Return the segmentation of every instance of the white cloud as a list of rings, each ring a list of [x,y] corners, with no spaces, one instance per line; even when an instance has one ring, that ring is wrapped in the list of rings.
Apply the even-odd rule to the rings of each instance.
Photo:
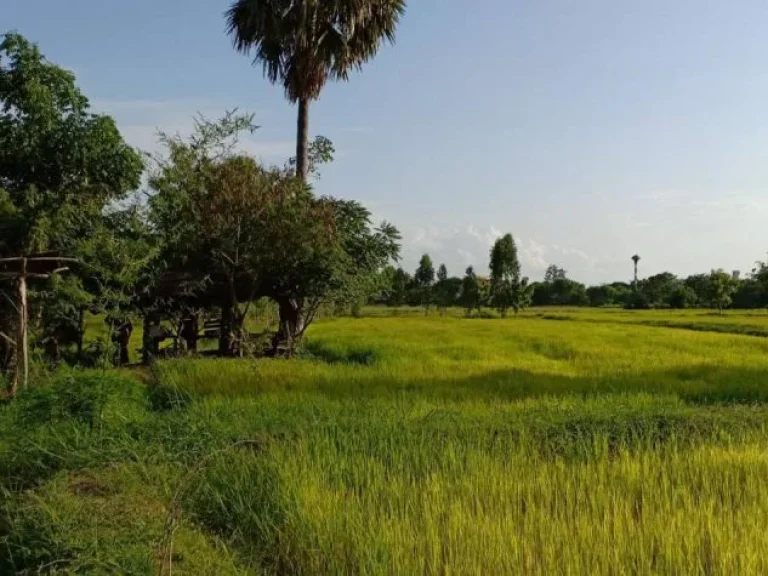
[[[464,249],[458,248],[456,251],[457,255],[461,258],[464,264],[469,265],[476,265],[477,259],[474,254]]]
[[[639,197],[642,200],[649,200],[664,205],[678,202],[688,197],[689,195],[686,191],[675,189],[663,189],[657,189],[650,192]]]
[[[448,226],[441,228],[435,225],[419,226],[403,230],[403,257],[402,266],[409,271],[415,269],[422,254],[429,253],[435,265],[445,263],[452,275],[461,275],[468,265],[472,265],[481,274],[486,274],[490,248],[495,240],[503,235],[492,225],[485,227],[470,224],[465,227]],[[597,269],[596,262],[585,252],[577,248],[563,247],[538,241],[532,238],[517,238],[519,255],[524,274],[535,279],[543,278],[543,272],[550,264],[555,263],[566,268],[575,278],[579,278],[583,272]]]
[[[519,250],[522,263],[524,265],[530,266],[536,270],[545,270],[550,263],[546,257],[549,251],[545,245],[537,242],[530,238],[522,244]]]

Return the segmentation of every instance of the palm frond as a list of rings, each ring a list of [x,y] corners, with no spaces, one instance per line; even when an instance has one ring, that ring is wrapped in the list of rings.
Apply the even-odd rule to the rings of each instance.
[[[359,70],[365,62],[374,57],[383,42],[394,43],[396,27],[406,8],[406,0],[237,0],[226,13],[227,29],[233,40],[234,47],[240,52],[253,55],[254,64],[262,66],[265,76],[273,83],[283,85],[287,98],[292,101],[317,98],[328,79],[347,80],[350,70]]]

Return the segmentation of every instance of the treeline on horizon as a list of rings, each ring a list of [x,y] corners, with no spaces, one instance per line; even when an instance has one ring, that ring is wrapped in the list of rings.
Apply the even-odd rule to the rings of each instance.
[[[668,271],[630,282],[619,281],[589,286],[567,277],[567,271],[555,265],[548,266],[543,281],[532,282],[528,285],[529,295],[525,305],[543,306],[619,307],[629,309],[670,309],[707,308],[719,310],[729,309],[754,309],[768,307],[768,262],[758,262],[749,277],[739,279],[721,269],[682,278]],[[468,267],[462,277],[450,276],[444,263],[435,274],[430,255],[424,254],[414,275],[401,268],[389,266],[381,274],[382,290],[371,302],[389,306],[420,306],[437,308],[462,307],[470,313],[483,307],[493,307],[490,278],[477,275],[473,266]]]

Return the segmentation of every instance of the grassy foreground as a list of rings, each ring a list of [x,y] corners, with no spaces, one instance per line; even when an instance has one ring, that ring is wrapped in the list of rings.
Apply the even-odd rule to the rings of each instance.
[[[342,573],[527,573],[665,573],[744,574],[768,572],[764,551],[768,545],[768,338],[662,327],[662,313],[554,312],[569,321],[550,321],[534,312],[516,320],[405,317],[325,320],[311,330],[308,358],[296,361],[183,360],[159,363],[151,373],[66,372],[0,412],[0,481],[2,488],[0,572],[181,574]],[[714,321],[737,330],[746,322],[762,324],[761,316],[747,320],[725,316]]]

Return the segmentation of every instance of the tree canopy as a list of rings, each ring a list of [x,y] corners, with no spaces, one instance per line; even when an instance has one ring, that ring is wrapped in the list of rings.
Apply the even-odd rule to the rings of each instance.
[[[309,169],[309,139],[308,128],[309,102],[317,99],[328,80],[347,80],[350,72],[361,68],[363,64],[375,56],[383,40],[394,43],[396,27],[406,8],[406,0],[372,0],[365,2],[354,0],[342,0],[331,2],[319,0],[236,0],[226,13],[227,26],[236,49],[244,54],[253,54],[253,63],[260,66],[271,83],[282,85],[288,100],[299,105],[297,136],[296,170],[299,178],[306,181]]]

